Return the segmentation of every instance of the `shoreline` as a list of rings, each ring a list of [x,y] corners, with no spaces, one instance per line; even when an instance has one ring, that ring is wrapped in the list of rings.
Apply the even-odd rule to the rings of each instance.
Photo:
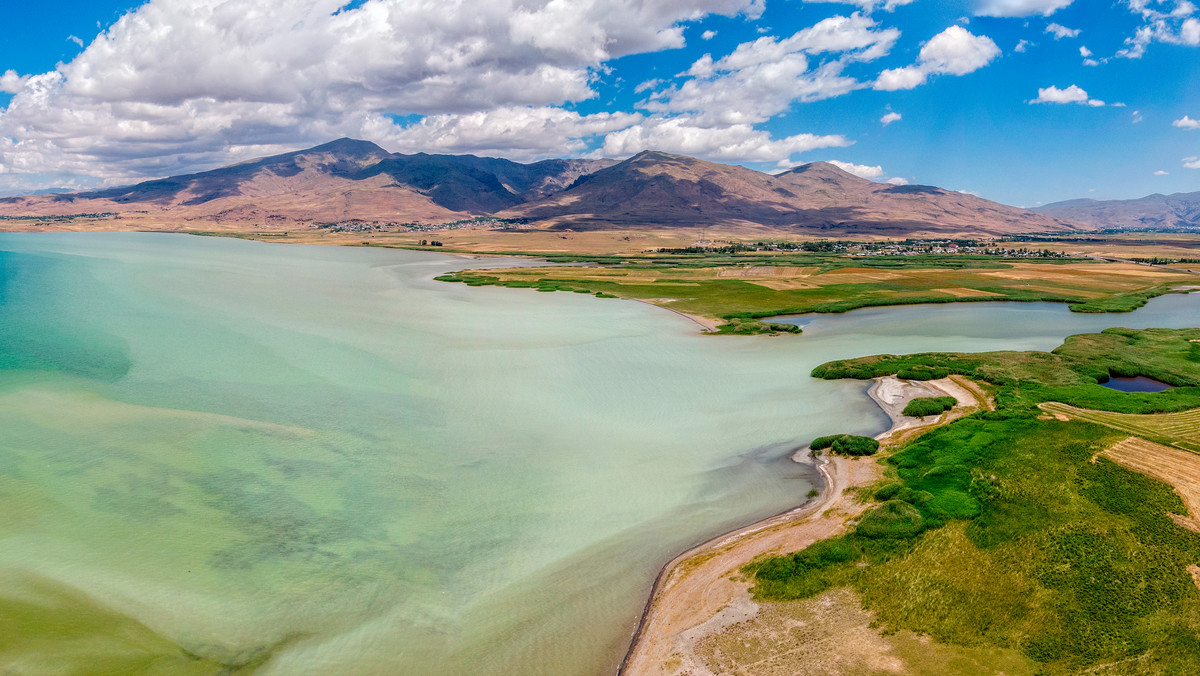
[[[742,580],[737,571],[755,558],[781,551],[796,551],[844,531],[846,522],[871,506],[853,499],[848,492],[881,478],[883,469],[876,457],[848,458],[827,454],[811,460],[824,484],[819,487],[820,495],[786,511],[727,532],[686,550],[664,564],[654,581],[627,650],[618,668],[617,676],[642,676],[648,674],[710,674],[690,649],[697,641],[755,615],[758,607],[749,594],[750,581]],[[917,435],[991,405],[985,391],[961,376],[932,381],[905,381],[889,376],[875,379],[865,393],[891,418],[892,426],[875,437],[885,449],[899,444]],[[902,416],[900,412],[909,399],[930,394],[956,396],[960,405],[930,421]],[[795,462],[804,454],[807,448],[795,452]]]

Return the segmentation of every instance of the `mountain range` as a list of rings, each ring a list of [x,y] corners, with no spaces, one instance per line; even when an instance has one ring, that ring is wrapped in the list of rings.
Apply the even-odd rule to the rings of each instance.
[[[441,223],[484,215],[520,220],[534,227],[574,230],[705,227],[744,227],[826,235],[987,235],[1084,230],[1094,226],[1051,210],[1039,212],[999,204],[968,194],[930,186],[882,184],[855,176],[827,162],[813,162],[776,174],[648,150],[625,160],[552,159],[525,164],[502,159],[460,155],[390,153],[370,142],[343,138],[323,145],[212,170],[97,191],[0,198],[0,217],[116,213],[150,221],[263,229],[348,221]]]
[[[1097,229],[1125,229],[1132,230],[1155,229],[1185,229],[1200,228],[1200,191],[1188,193],[1178,193],[1169,195],[1153,194],[1139,199],[1121,200],[1104,200],[1080,199],[1054,203],[1038,207],[1036,211],[1059,219],[1086,224]]]

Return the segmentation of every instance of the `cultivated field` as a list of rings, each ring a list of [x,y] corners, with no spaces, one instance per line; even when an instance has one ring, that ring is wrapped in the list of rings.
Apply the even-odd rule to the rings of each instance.
[[[947,257],[915,257],[897,260],[836,258],[827,256],[780,255],[775,257],[745,256],[748,260],[680,260],[676,265],[664,265],[662,260],[614,260],[613,264],[554,268],[521,268],[467,271],[448,277],[448,281],[606,294],[646,301],[689,315],[718,319],[733,316],[754,317],[807,312],[839,312],[866,306],[992,300],[1067,302],[1082,311],[1129,311],[1141,306],[1148,297],[1199,282],[1200,277],[1182,272],[1129,263],[1038,261],[1015,259]]]
[[[1185,451],[1200,453],[1200,409],[1172,413],[1150,414],[1143,415],[1083,409],[1056,402],[1049,402],[1039,405],[1042,409],[1060,418],[1077,419],[1100,424],[1133,434],[1145,438],[1165,442]]]
[[[1101,454],[1125,467],[1166,483],[1174,487],[1188,510],[1190,516],[1175,518],[1176,522],[1192,530],[1200,532],[1200,455],[1133,437],[1129,437],[1106,450]]]

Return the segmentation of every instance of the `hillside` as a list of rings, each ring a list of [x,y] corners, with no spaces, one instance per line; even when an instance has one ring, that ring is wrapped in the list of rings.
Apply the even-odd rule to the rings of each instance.
[[[371,142],[342,139],[318,146],[208,171],[97,191],[0,199],[0,217],[116,213],[119,221],[106,227],[211,228],[235,231],[278,230],[345,221],[442,223],[483,215],[526,220],[535,228],[557,230],[668,230],[698,226],[768,236],[770,231],[828,236],[878,235],[897,236],[965,236],[1069,231],[1077,228],[1053,217],[930,186],[881,184],[854,176],[828,163],[816,162],[774,175],[739,166],[713,163],[686,156],[647,151],[619,163],[611,160],[553,159],[526,164],[474,155],[391,154]]]
[[[548,160],[531,164],[466,155],[392,154],[372,143],[347,138],[318,146],[208,171],[97,191],[0,199],[0,215],[14,216],[95,213],[146,214],[175,220],[244,223],[250,227],[350,220],[444,222],[489,213],[560,190],[582,174],[613,163],[605,160]]]
[[[1047,216],[991,202],[971,195],[928,186],[880,184],[855,176],[827,162],[813,162],[774,176],[738,166],[722,165],[684,156],[646,151],[618,164],[585,176],[561,193],[502,212],[502,216],[548,222],[559,228],[582,229],[627,228],[650,224],[681,227],[725,225],[735,223],[760,225],[800,232],[845,235],[864,233],[887,235],[1046,232],[1070,231],[1077,228]]]
[[[1095,229],[1128,229],[1135,230],[1169,228],[1200,228],[1200,191],[1189,193],[1178,193],[1170,195],[1154,194],[1142,198],[1127,200],[1100,200],[1080,199],[1049,204],[1035,209],[1040,213]]]

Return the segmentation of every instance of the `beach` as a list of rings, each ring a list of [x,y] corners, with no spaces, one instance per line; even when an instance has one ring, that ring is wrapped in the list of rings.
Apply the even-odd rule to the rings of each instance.
[[[872,505],[855,490],[870,485],[883,477],[884,467],[876,457],[852,458],[828,455],[813,459],[825,484],[819,496],[790,511],[715,538],[687,551],[667,564],[655,583],[641,621],[619,673],[625,676],[714,676],[694,649],[700,641],[728,630],[755,617],[761,608],[749,593],[753,582],[740,572],[741,567],[757,558],[800,550],[816,542],[845,532],[848,524]],[[993,405],[983,388],[959,375],[935,381],[908,381],[889,376],[875,379],[866,393],[890,416],[893,425],[877,436],[883,454],[928,430]],[[940,416],[923,419],[903,416],[902,409],[911,398],[952,395],[960,403]],[[796,461],[810,461],[807,447],[796,454]]]

